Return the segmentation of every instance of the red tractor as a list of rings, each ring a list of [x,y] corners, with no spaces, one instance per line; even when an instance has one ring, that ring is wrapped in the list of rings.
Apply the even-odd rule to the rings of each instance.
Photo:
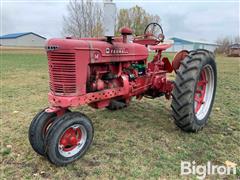
[[[85,115],[79,112],[71,112],[69,108],[74,107],[78,107],[86,104],[94,108],[106,108],[110,110],[117,110],[128,106],[133,96],[140,100],[142,97],[151,98],[157,98],[164,95],[169,100],[172,96],[172,114],[176,125],[186,132],[195,132],[203,128],[209,117],[213,104],[215,94],[217,73],[213,53],[206,50],[181,51],[176,54],[171,63],[168,58],[162,56],[162,52],[171,46],[171,44],[165,44],[163,32],[161,26],[156,23],[150,23],[145,30],[144,35],[133,38],[131,29],[127,28],[121,28],[122,37],[86,38],[82,38],[50,39],[47,43],[46,47],[48,59],[50,80],[50,91],[48,95],[49,102],[51,106],[43,110],[36,115],[32,121],[29,130],[29,140],[32,147],[38,154],[45,156],[54,164],[61,166],[72,162],[83,156],[88,149],[93,139],[93,125],[90,119]],[[177,74],[175,81],[168,80],[166,75],[173,71]],[[153,59],[148,62],[149,49],[155,52]]]

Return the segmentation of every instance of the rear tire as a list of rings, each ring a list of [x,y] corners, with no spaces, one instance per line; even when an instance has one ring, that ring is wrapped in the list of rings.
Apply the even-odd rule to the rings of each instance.
[[[91,145],[93,139],[94,131],[93,126],[91,121],[88,117],[81,113],[77,112],[71,112],[64,115],[60,117],[53,123],[48,132],[45,139],[45,145],[47,157],[50,162],[58,166],[63,166],[75,161],[83,156]]]
[[[172,114],[176,125],[186,132],[196,132],[201,129],[205,126],[209,118],[213,104],[216,90],[217,77],[217,73],[216,66],[213,53],[206,50],[196,50],[190,52],[188,56],[182,61],[180,66],[176,73],[175,87],[172,93],[172,101],[171,105],[172,109]]]

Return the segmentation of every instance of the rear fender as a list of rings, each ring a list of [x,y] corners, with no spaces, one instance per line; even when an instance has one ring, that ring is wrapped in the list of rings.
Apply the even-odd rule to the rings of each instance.
[[[189,54],[189,51],[185,50],[181,50],[183,51],[179,51],[174,57],[172,63],[172,67],[175,72],[176,72],[176,71],[180,66],[181,61]]]

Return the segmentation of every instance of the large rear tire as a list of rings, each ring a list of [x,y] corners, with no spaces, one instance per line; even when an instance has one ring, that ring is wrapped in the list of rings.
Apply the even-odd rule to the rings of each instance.
[[[186,132],[196,132],[201,129],[205,126],[209,118],[213,104],[216,90],[217,76],[216,64],[214,58],[214,54],[206,50],[195,50],[190,52],[188,56],[182,61],[180,66],[176,73],[175,87],[172,94],[173,99],[171,104],[173,117],[176,125]]]

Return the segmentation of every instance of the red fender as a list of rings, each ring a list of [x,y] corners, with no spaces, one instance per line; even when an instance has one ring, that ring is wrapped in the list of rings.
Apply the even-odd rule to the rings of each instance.
[[[172,63],[172,66],[175,72],[176,72],[176,70],[180,67],[180,63],[189,53],[189,51],[185,50],[183,50],[179,52],[174,56]]]

